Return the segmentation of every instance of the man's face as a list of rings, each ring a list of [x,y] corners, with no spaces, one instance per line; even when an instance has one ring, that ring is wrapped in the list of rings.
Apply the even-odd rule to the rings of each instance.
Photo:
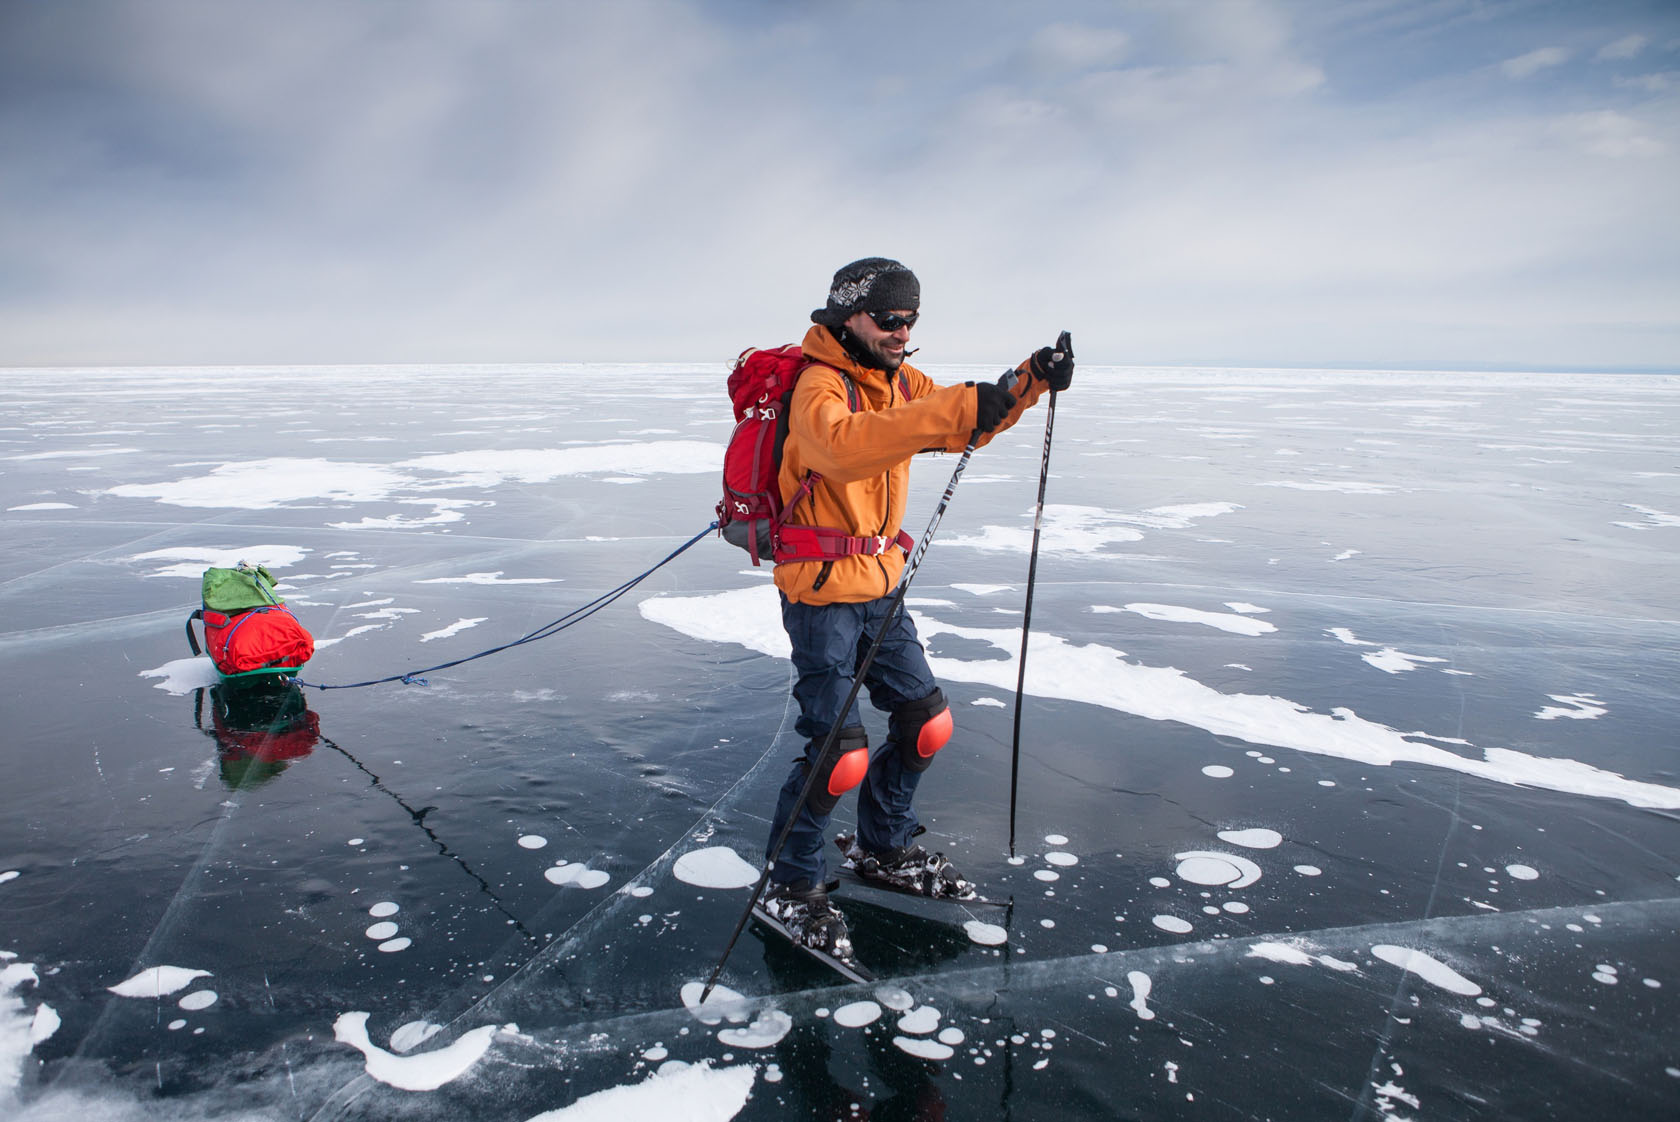
[[[882,368],[889,372],[896,371],[903,361],[911,329],[910,325],[904,325],[891,332],[882,330],[867,312],[858,312],[849,318],[845,325],[864,347],[880,361]],[[912,309],[893,309],[894,314],[907,317],[913,314]]]

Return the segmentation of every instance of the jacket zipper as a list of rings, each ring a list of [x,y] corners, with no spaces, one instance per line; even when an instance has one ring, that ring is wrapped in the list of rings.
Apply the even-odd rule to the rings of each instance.
[[[887,470],[884,490],[885,500],[882,522],[877,536],[885,538],[891,510],[891,469]],[[891,591],[890,582],[884,560],[885,552],[875,555],[883,581],[883,597]],[[896,385],[897,371],[885,375],[889,393],[888,410],[894,406],[896,399]]]

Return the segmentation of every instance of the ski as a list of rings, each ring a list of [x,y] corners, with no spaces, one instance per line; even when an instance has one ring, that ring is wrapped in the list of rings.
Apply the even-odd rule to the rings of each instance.
[[[766,911],[760,903],[754,903],[750,914],[766,928],[778,935],[790,946],[807,956],[827,966],[853,983],[866,983],[876,981],[875,975],[854,959],[844,959],[819,949],[805,945],[795,938],[786,926]]]
[[[959,909],[978,908],[1011,908],[1015,902],[1011,899],[994,899],[976,894],[968,897],[950,896],[929,896],[914,890],[895,886],[877,879],[862,876],[849,866],[841,866],[830,892],[843,889],[850,901],[860,904],[883,907],[930,917],[945,913],[952,907]]]
[[[994,900],[981,895],[969,881],[959,879],[955,883],[959,890],[946,894],[932,894],[924,890],[924,884],[901,883],[880,877],[866,876],[858,871],[857,864],[863,853],[856,847],[854,834],[841,833],[835,837],[834,842],[844,855],[839,870],[843,880],[848,884],[879,891],[888,896],[904,897],[920,901],[982,907],[1012,907],[1013,900]]]

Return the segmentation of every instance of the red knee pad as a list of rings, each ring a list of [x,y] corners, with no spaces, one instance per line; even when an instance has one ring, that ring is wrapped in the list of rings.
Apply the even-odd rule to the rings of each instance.
[[[936,689],[930,696],[894,711],[890,719],[891,735],[898,745],[904,766],[910,770],[920,772],[930,766],[936,753],[949,742],[954,730],[954,720],[942,692]]]
[[[866,731],[861,726],[841,729],[825,757],[817,762],[818,777],[808,799],[808,805],[815,816],[824,817],[832,813],[842,795],[862,782],[868,770],[869,758]],[[807,749],[807,767],[811,766],[809,760],[817,746],[814,741]]]
[[[868,770],[869,754],[866,746],[860,746],[844,753],[836,763],[829,775],[826,790],[832,795],[837,798],[860,784]]]
[[[931,718],[922,727],[918,735],[916,749],[918,755],[924,758],[930,758],[949,741],[954,730],[954,721],[948,706]]]

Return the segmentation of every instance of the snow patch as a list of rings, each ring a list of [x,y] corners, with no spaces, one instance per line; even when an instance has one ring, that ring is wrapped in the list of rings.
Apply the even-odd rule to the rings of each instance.
[[[780,1010],[766,1009],[745,1028],[719,1030],[717,1037],[725,1045],[755,1049],[769,1048],[780,1042],[792,1028],[793,1021],[790,1015]]]
[[[1394,488],[1386,485],[1362,481],[1332,480],[1315,480],[1304,481],[1272,481],[1256,484],[1258,486],[1291,489],[1310,492],[1331,492],[1355,495],[1384,495],[1393,493]]]
[[[749,1064],[713,1069],[708,1060],[692,1065],[667,1065],[641,1083],[610,1088],[585,1096],[572,1105],[531,1117],[527,1122],[624,1122],[636,1119],[662,1119],[668,1122],[727,1122],[744,1109],[757,1075]]]
[[[1190,851],[1176,854],[1176,875],[1187,882],[1207,886],[1222,886],[1235,889],[1247,887],[1260,879],[1261,871],[1258,865],[1245,857],[1213,851]]]
[[[602,887],[610,881],[610,875],[605,871],[589,869],[583,862],[562,862],[544,871],[544,876],[551,884],[572,886],[584,889],[592,889]]]
[[[125,997],[136,998],[157,998],[171,994],[187,987],[196,978],[213,976],[209,971],[167,965],[149,968],[116,985],[108,987],[109,992]]]
[[[680,856],[673,865],[673,875],[684,883],[704,888],[731,889],[748,887],[756,883],[761,873],[760,869],[747,862],[728,846],[718,846],[691,851]]]
[[[1148,529],[1183,529],[1202,519],[1219,516],[1242,508],[1237,503],[1210,502],[1157,507],[1134,514],[1119,513],[1096,507],[1066,504],[1046,504],[1040,523],[1039,546],[1042,553],[1091,553],[1113,544],[1140,541]],[[946,547],[961,546],[993,551],[1028,551],[1034,542],[1031,526],[986,525],[975,535],[954,537],[943,543]]]
[[[955,1054],[953,1048],[935,1040],[921,1039],[902,1036],[895,1036],[893,1040],[894,1045],[908,1054],[923,1059],[933,1061],[942,1061],[950,1059]]]
[[[1151,978],[1143,971],[1130,971],[1127,977],[1133,992],[1133,997],[1129,1004],[1140,1020],[1153,1020],[1157,1014],[1146,1005],[1152,988]]]
[[[844,1005],[834,1011],[833,1018],[835,1023],[847,1028],[859,1028],[874,1022],[881,1017],[883,1011],[881,1006],[874,1001],[864,1000]]]
[[[683,984],[680,993],[681,1000],[690,1013],[703,1024],[715,1025],[726,1019],[734,1023],[742,1023],[746,1021],[750,1011],[746,998],[740,993],[722,985],[715,985],[703,1004],[699,998],[705,987],[700,981]]]
[[[0,970],[0,1106],[6,1105],[21,1083],[26,1058],[35,1045],[51,1036],[61,1024],[58,1014],[45,1004],[38,1005],[33,1015],[26,1013],[23,1000],[17,993],[25,984],[38,985],[39,980],[33,964],[8,960]],[[8,952],[0,956],[0,961],[14,957]]]
[[[923,1004],[906,1013],[898,1019],[897,1026],[901,1032],[917,1035],[929,1035],[937,1030],[941,1016],[940,1010]]]
[[[412,582],[418,584],[458,584],[481,585],[521,585],[554,583],[558,582],[560,578],[504,578],[501,570],[490,572],[475,572],[456,577],[428,578]]]
[[[260,543],[242,547],[177,547],[143,552],[122,559],[127,563],[158,566],[146,576],[201,580],[204,569],[212,567],[232,568],[243,562],[259,565],[272,571],[287,568],[302,561],[310,550],[303,547],[269,543]]]
[[[1625,801],[1631,806],[1680,810],[1680,789],[1636,780],[1573,759],[1537,756],[1498,747],[1484,748],[1480,759],[1416,740],[1426,733],[1406,733],[1360,717],[1347,707],[1320,714],[1299,703],[1275,696],[1219,692],[1176,669],[1128,662],[1123,651],[1098,644],[1075,645],[1055,634],[1034,630],[1025,687],[1032,696],[1092,704],[1154,720],[1175,721],[1222,736],[1380,766],[1407,763],[1424,764],[1501,783]],[[639,608],[644,617],[701,640],[736,643],[775,657],[789,657],[789,644],[780,622],[779,600],[773,586],[761,585],[698,598],[670,596],[643,601]],[[1012,694],[1016,686],[1019,630],[964,627],[947,624],[918,613],[918,628],[924,641],[946,633],[992,645],[1006,657],[969,660],[929,657],[935,677],[991,687]]]
[[[1248,636],[1257,636],[1277,631],[1276,625],[1241,614],[1209,612],[1185,607],[1152,603],[1130,603],[1119,609],[1103,606],[1093,607],[1092,611],[1100,613],[1124,611],[1157,621],[1191,623],[1210,627],[1230,633]]]
[[[1397,674],[1414,670],[1422,663],[1441,663],[1448,660],[1441,658],[1409,654],[1390,647],[1386,647],[1376,652],[1361,655],[1361,660],[1378,669],[1391,674]]]
[[[1626,502],[1624,506],[1645,515],[1647,520],[1643,522],[1630,522],[1620,521],[1611,523],[1619,527],[1640,530],[1662,527],[1673,527],[1680,526],[1680,515],[1662,512],[1655,509]]]
[[[1533,714],[1537,720],[1552,720],[1561,718],[1582,720],[1595,719],[1605,714],[1608,710],[1592,693],[1579,695],[1548,695],[1552,701],[1560,702],[1560,706],[1547,706]]]
[[[1259,942],[1250,947],[1247,957],[1259,958],[1271,962],[1293,965],[1311,965],[1314,960],[1313,956],[1291,945],[1277,942]]]
[[[398,1053],[408,1053],[442,1030],[444,1026],[423,1020],[417,1020],[406,1023],[393,1032],[390,1039],[390,1049]]]
[[[356,503],[380,501],[418,482],[414,477],[388,465],[333,461],[328,459],[275,457],[260,460],[223,463],[204,475],[186,477],[168,482],[122,484],[103,492],[116,497],[147,498],[171,505],[196,508],[272,509],[292,504],[315,502]]]
[[[349,1012],[339,1016],[334,1023],[334,1038],[363,1052],[367,1074],[379,1082],[408,1091],[431,1091],[451,1082],[467,1072],[488,1050],[499,1026],[489,1025],[474,1029],[444,1048],[431,1052],[402,1056],[384,1050],[373,1044],[367,1035],[366,1024],[369,1014],[365,1012]]]
[[[1375,957],[1416,975],[1436,987],[1464,996],[1475,996],[1482,993],[1482,988],[1437,959],[1422,951],[1411,948],[1383,944],[1372,946],[1372,953]]]
[[[190,658],[174,660],[158,667],[142,671],[137,675],[144,678],[153,677],[163,679],[153,687],[177,696],[189,694],[195,689],[213,686],[221,679],[208,657],[197,656]]]
[[[1257,849],[1269,849],[1278,847],[1283,841],[1282,835],[1276,831],[1263,828],[1250,828],[1252,829],[1219,831],[1217,835],[1223,841],[1246,848]]]
[[[419,642],[427,642],[437,639],[449,638],[465,630],[475,627],[479,624],[487,621],[488,617],[476,617],[474,618],[460,618],[454,623],[442,629],[424,634],[420,637]]]

